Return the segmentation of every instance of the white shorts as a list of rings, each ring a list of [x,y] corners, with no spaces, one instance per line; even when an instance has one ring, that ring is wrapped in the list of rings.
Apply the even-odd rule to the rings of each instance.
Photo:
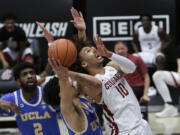
[[[156,61],[156,57],[158,56],[162,56],[165,57],[163,53],[159,52],[160,53],[145,52],[138,52],[140,53],[135,53],[132,55],[136,56],[140,56],[144,62],[147,67],[153,67],[157,65]]]
[[[130,131],[124,133],[120,133],[117,135],[152,135],[152,132],[150,127],[148,123],[143,119],[142,118],[140,125]]]
[[[14,62],[17,58],[18,56],[18,54],[20,52],[13,51],[9,48],[7,46],[3,51],[3,53],[7,53],[11,58]],[[27,54],[33,55],[33,52],[31,47],[27,47],[24,51],[22,57],[23,60],[24,58]]]

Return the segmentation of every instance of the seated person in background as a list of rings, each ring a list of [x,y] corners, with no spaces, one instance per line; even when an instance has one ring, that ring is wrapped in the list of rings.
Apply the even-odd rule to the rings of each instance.
[[[165,60],[165,55],[163,54],[164,52],[171,43],[171,39],[166,33],[164,30],[155,25],[152,25],[152,16],[147,14],[148,15],[143,15],[141,16],[142,26],[135,31],[134,36],[133,43],[133,48],[135,52],[138,56],[139,55],[147,66],[148,67],[152,67],[157,65],[157,70],[163,69],[164,68]]]
[[[0,59],[3,68],[11,68],[15,65],[20,63],[22,61],[27,61],[33,63],[33,54],[32,50],[28,45],[27,39],[25,33],[23,29],[15,25],[16,17],[14,14],[10,13],[6,13],[3,17],[4,28],[3,26],[0,30]]]
[[[77,85],[76,81],[74,81],[66,74],[66,70],[65,67],[62,71],[62,68],[61,63],[51,59],[50,61],[51,65],[59,78],[55,77],[48,82],[44,87],[44,101],[53,106],[55,105],[59,105],[60,103],[60,114],[68,130],[69,135],[76,135],[74,134],[83,135],[102,135],[102,129],[95,111],[89,103],[86,98],[83,97],[80,93],[78,89],[79,89]]]
[[[6,115],[11,116],[15,115],[17,124],[20,131],[22,135],[60,135],[60,131],[56,115],[56,110],[52,107],[44,103],[43,98],[43,88],[37,86],[37,81],[36,77],[35,68],[32,63],[25,62],[15,66],[14,71],[13,70],[15,79],[20,86],[21,88],[18,90],[12,93],[7,94],[0,98],[0,115]]]
[[[138,101],[143,102],[141,101],[146,101],[146,105],[147,107],[147,102],[151,100],[150,99],[148,96],[148,91],[150,83],[150,79],[146,65],[144,63],[140,57],[131,55],[132,54],[128,54],[128,49],[127,45],[123,42],[117,42],[114,47],[114,51],[115,53],[125,57],[131,60],[136,66],[136,68],[134,72],[129,74],[124,74],[124,76],[129,84],[133,90],[138,100]],[[148,118],[147,115],[147,111],[144,115],[144,117],[147,121]]]
[[[128,74],[124,74],[124,76],[128,82],[129,84],[133,89],[133,92],[134,90],[136,96],[139,101],[143,99],[143,100],[148,101],[150,101],[150,98],[148,96],[148,90],[150,83],[150,79],[147,68],[141,58],[137,56],[134,56],[130,54],[128,54],[128,50],[127,45],[123,42],[117,42],[114,47],[114,51],[115,53],[125,57],[131,60],[136,66],[136,70],[132,73]]]
[[[178,57],[177,62],[178,68],[177,72],[163,71],[156,71],[153,75],[153,80],[156,87],[163,100],[165,103],[164,109],[162,111],[155,114],[158,117],[173,117],[178,115],[178,110],[173,104],[173,102],[167,85],[169,85],[175,87],[179,87],[180,85],[180,60]]]

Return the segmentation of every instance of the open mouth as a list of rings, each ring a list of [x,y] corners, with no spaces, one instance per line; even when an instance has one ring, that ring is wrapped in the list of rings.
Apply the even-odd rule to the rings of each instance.
[[[102,58],[102,57],[96,54],[95,55],[96,59],[101,60]]]
[[[32,80],[33,81],[28,81],[27,84],[30,85],[34,85],[34,81]]]

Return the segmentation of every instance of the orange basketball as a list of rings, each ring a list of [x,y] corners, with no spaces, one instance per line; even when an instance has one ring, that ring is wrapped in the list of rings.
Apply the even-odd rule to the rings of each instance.
[[[77,50],[75,44],[71,41],[67,39],[59,39],[55,40],[52,44],[52,45],[49,46],[48,50],[48,54],[49,58],[53,58],[60,61],[63,66],[68,67],[72,65],[75,61],[77,56]]]

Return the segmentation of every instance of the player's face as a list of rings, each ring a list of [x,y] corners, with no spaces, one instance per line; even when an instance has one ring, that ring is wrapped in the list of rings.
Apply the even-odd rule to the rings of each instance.
[[[4,21],[5,27],[7,31],[12,32],[14,29],[15,21],[12,19],[8,19]]]
[[[32,92],[36,89],[37,83],[36,74],[34,70],[35,69],[29,68],[27,68],[21,71],[19,80],[20,84],[23,89],[24,90],[28,92]]]
[[[125,45],[122,43],[117,43],[114,49],[115,53],[121,55],[121,56],[125,56],[126,58],[128,51],[128,50],[126,46],[127,45]]]
[[[149,17],[145,16],[143,16],[142,19],[142,24],[145,29],[151,27],[151,21]]]
[[[80,51],[79,55],[82,61],[83,64],[83,62],[89,65],[97,65],[102,64],[103,60],[103,58],[102,57],[97,55],[97,54],[94,50],[93,48],[89,47],[85,47]]]

